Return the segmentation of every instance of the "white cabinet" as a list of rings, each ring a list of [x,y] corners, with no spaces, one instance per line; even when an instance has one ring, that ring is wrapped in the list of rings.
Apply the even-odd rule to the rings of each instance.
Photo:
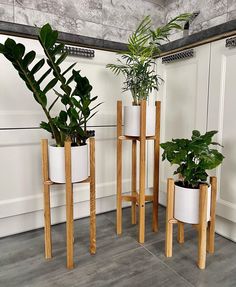
[[[236,48],[225,48],[225,39],[194,48],[194,57],[190,59],[166,64],[162,64],[160,58],[158,61],[159,68],[158,69],[165,82],[160,89],[159,95],[162,101],[161,142],[180,137],[190,137],[192,129],[197,129],[204,133],[207,130],[217,130],[219,131],[215,139],[223,145],[222,153],[226,156],[222,165],[215,171],[218,178],[217,217],[216,230],[219,233],[235,241],[236,241],[236,134],[235,130],[236,120],[236,99],[235,95],[236,87]],[[161,190],[160,202],[165,205],[166,195],[166,179],[172,175],[172,169],[168,162],[161,162],[160,184]],[[151,184],[152,179],[150,174],[149,179]],[[148,155],[151,156],[151,150]]]
[[[218,130],[217,140],[225,147],[221,150],[225,157],[223,164],[216,171],[219,183],[217,202],[217,213],[221,218],[217,222],[217,231],[223,235],[236,241],[236,133],[235,129],[236,121],[236,77],[236,48],[225,48],[225,39],[224,39],[211,44],[210,80],[209,89],[209,104],[207,130]]]
[[[157,68],[158,72],[165,82],[160,86],[160,90],[158,96],[162,103],[161,114],[161,142],[164,142],[173,138],[186,137],[192,136],[191,135],[192,130],[197,129],[202,132],[206,132],[207,112],[208,90],[209,64],[210,54],[210,45],[206,45],[194,48],[194,56],[191,58],[166,64],[162,64],[161,59],[158,59]],[[168,162],[160,162],[160,187],[161,191],[160,198],[161,203],[165,205],[166,195],[166,182],[167,178],[172,176],[172,170],[173,170]],[[149,146],[149,158],[153,157],[151,143]],[[152,186],[152,172],[149,175],[149,186]]]

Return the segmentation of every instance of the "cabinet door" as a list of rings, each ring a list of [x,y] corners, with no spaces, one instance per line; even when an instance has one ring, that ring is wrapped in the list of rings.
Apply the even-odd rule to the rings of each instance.
[[[195,48],[194,49],[194,56],[191,58],[166,64],[162,64],[161,59],[158,59],[157,69],[157,73],[162,77],[164,81],[160,88],[159,94],[158,96],[162,103],[161,114],[161,142],[164,142],[173,138],[190,137],[192,130],[197,129],[204,133],[206,129],[207,115],[208,89],[209,63],[210,45],[205,45]],[[173,169],[168,162],[160,162],[160,187],[161,191],[160,198],[160,203],[165,204],[166,190],[166,179],[173,176]],[[153,166],[149,165],[149,186],[153,186]],[[149,147],[149,163],[152,162],[153,152],[152,144],[150,142]]]
[[[236,98],[235,94],[236,90],[236,48],[225,48],[225,40],[221,40],[211,44],[210,80],[209,91],[209,105],[208,126],[208,130],[218,130],[217,141],[223,145],[222,152],[225,157],[223,164],[215,171],[218,178],[218,184],[217,213],[216,214],[228,220],[223,221],[219,218],[217,226],[217,231],[230,238],[236,240],[236,131],[235,133],[236,115],[235,111],[236,105]]]

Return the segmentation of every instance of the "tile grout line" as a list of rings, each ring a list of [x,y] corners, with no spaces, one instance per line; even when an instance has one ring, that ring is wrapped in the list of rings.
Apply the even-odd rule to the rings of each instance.
[[[173,269],[162,260],[154,254],[148,249],[144,246],[145,245],[140,244],[144,249],[156,259],[160,262],[166,267],[173,272],[180,278],[190,286],[192,287],[196,287],[194,285],[182,276],[176,271]]]

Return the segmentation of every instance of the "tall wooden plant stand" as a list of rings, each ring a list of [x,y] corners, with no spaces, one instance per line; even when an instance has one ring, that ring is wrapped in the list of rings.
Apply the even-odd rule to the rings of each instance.
[[[160,117],[161,105],[160,101],[155,102],[156,108],[155,136],[146,136],[146,101],[142,100],[140,108],[140,136],[138,137],[126,136],[122,135],[122,101],[117,101],[117,233],[119,236],[122,232],[122,201],[132,202],[131,212],[132,224],[136,224],[136,204],[139,208],[139,232],[138,241],[143,244],[145,240],[145,201],[152,201],[153,205],[152,228],[154,232],[158,232],[158,212],[159,190],[159,155],[160,133]],[[131,195],[122,195],[122,143],[124,140],[128,140],[132,141],[132,164]],[[146,166],[146,140],[154,140],[154,172],[153,195],[145,195],[145,180],[146,176],[145,172]],[[140,142],[139,186],[139,193],[137,190],[136,184],[137,162],[137,141]]]
[[[208,185],[204,184],[200,185],[199,210],[199,224],[192,225],[197,229],[198,233],[198,267],[201,269],[205,269],[206,263],[206,251],[211,254],[215,253],[214,252],[215,228],[215,216],[216,204],[217,182],[217,177],[210,177],[211,189],[211,201],[210,216],[210,220],[211,221],[207,222],[207,199]],[[173,233],[173,224],[178,224],[178,231],[177,240],[180,244],[184,243],[184,222],[177,221],[174,217],[174,193],[175,191],[174,180],[169,177],[167,185],[167,197],[166,220],[166,240],[165,251],[166,257],[172,257]]]
[[[74,250],[73,246],[74,242],[73,207],[73,185],[71,181],[71,142],[66,140],[65,145],[65,166],[66,184],[65,182],[66,190],[66,235],[67,257],[67,268],[72,269],[74,266]],[[59,183],[52,182],[49,177],[48,156],[48,140],[46,139],[41,140],[42,156],[43,189],[44,197],[44,215],[45,247],[45,259],[52,259],[52,241],[51,232],[50,197],[50,187]],[[95,141],[94,137],[89,139],[90,151],[90,176],[85,180],[78,183],[90,183],[90,253],[95,255],[96,251],[96,224],[95,181]]]

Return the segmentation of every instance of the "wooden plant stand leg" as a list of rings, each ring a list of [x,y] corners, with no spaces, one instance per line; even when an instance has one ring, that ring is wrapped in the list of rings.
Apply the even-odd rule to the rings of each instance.
[[[208,224],[208,228],[207,245],[207,251],[211,254],[215,253],[214,252],[215,231],[215,222],[216,208],[216,204],[217,186],[217,179],[216,177],[212,177],[210,178],[211,188],[211,207],[210,216],[210,220]]]
[[[140,113],[140,176],[139,181],[140,179],[139,188],[139,243],[144,243],[145,239],[145,170],[146,168],[145,164],[146,158],[145,160],[146,154],[146,105],[146,101],[141,100]]]
[[[48,161],[48,141],[47,139],[43,139],[41,140],[42,160],[42,164],[43,184],[44,206],[44,227],[45,247],[45,258],[47,259],[51,259],[52,257],[52,250],[51,229],[51,224],[50,203],[50,185],[48,184],[49,180]]]
[[[96,200],[95,181],[95,140],[94,138],[90,138],[89,140],[90,146],[90,252],[91,254],[95,254],[96,252]]]
[[[136,161],[137,153],[136,155],[137,148],[137,144],[136,140],[132,140],[132,180],[131,178],[132,184],[132,196],[136,197],[137,193],[136,190],[137,190],[136,186],[137,164],[137,159]],[[132,224],[136,224],[136,202],[134,201],[132,201],[131,214]]]
[[[122,140],[118,138],[121,136],[122,136],[122,101],[118,101],[117,104],[117,233],[119,236],[122,232]]]
[[[159,167],[160,147],[159,149],[160,141],[160,117],[161,107],[161,103],[162,102],[158,101],[154,104],[156,104],[156,120],[155,131],[154,150],[154,174],[153,193],[153,211],[152,226],[152,230],[155,232],[159,231],[158,230],[158,214],[159,194]]]
[[[177,239],[178,243],[183,244],[184,242],[184,223],[179,221],[178,222],[178,232]]]
[[[167,199],[166,218],[166,232],[165,249],[165,253],[166,257],[172,257],[172,253],[173,237],[173,222],[172,224],[174,209],[174,180],[171,178],[169,178],[167,184]]]
[[[65,145],[65,165],[66,185],[66,224],[67,244],[67,268],[71,270],[74,266],[74,262],[73,258],[74,252],[73,248],[74,240],[74,236],[73,215],[73,189],[71,180],[71,142],[66,140]]]
[[[205,269],[206,261],[206,250],[207,230],[207,197],[208,187],[206,184],[202,184],[201,186],[200,184],[200,190],[199,209],[199,232],[198,251],[198,267],[201,269]]]

